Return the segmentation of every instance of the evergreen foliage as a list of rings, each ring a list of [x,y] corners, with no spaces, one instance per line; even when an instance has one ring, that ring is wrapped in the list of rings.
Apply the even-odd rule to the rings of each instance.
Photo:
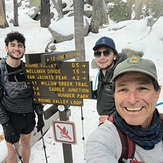
[[[120,21],[127,20],[128,18],[128,10],[127,3],[122,1],[123,0],[113,0],[112,3],[115,4],[111,7],[110,8],[108,12],[109,17],[114,21],[118,22]]]
[[[141,18],[144,18],[150,16],[154,16],[155,12],[154,14],[155,10],[156,4],[156,1],[152,0],[148,0],[147,3],[142,6],[142,13]]]

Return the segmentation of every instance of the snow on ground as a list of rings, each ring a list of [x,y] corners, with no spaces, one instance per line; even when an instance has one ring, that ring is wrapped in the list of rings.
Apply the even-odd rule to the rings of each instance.
[[[107,36],[113,38],[115,41],[118,52],[120,52],[124,48],[130,48],[134,50],[138,50],[144,53],[144,58],[148,58],[153,60],[156,64],[158,71],[159,82],[162,87],[163,81],[163,75],[162,71],[163,59],[163,35],[162,31],[163,25],[163,17],[160,17],[152,28],[148,27],[146,19],[140,20],[135,20],[127,21],[116,23],[112,23],[104,28],[100,29],[98,34],[89,33],[89,34],[85,39],[85,47],[86,61],[89,61],[90,65],[89,72],[90,80],[95,84],[96,75],[99,69],[91,69],[91,62],[93,58],[93,52],[92,48],[97,40],[98,39],[103,36]],[[31,19],[27,14],[30,9],[24,7],[25,3],[24,6],[19,8],[19,27],[14,27],[11,23],[9,28],[4,29],[0,29],[0,56],[2,57],[6,55],[4,44],[4,38],[8,32],[14,31],[18,31],[24,34],[26,38],[26,53],[39,53],[44,52],[46,45],[53,39],[47,28],[41,28],[39,22]],[[80,107],[70,106],[71,115],[69,120],[74,122],[76,127],[77,144],[72,146],[72,151],[73,159],[74,163],[85,163],[84,157],[85,153],[85,144],[88,136],[98,125],[98,117],[96,109],[96,101],[91,99],[87,100],[84,100],[84,106]],[[63,163],[63,153],[62,144],[54,141],[53,129],[51,126],[50,128],[44,137],[45,141],[46,149],[49,163],[54,162],[59,163]],[[40,139],[32,148],[31,155],[31,159],[30,163],[45,162],[45,158],[42,141]],[[74,38],[73,40],[60,43],[56,44],[57,51],[70,51],[75,49]],[[7,153],[5,143],[3,140],[0,144],[0,162],[6,157]],[[8,20],[13,15],[12,8],[12,0],[6,0]],[[57,27],[61,33],[70,29],[67,27],[72,27],[73,23],[66,27],[61,24]],[[163,94],[162,91],[159,99],[157,103],[161,103],[163,100]],[[162,105],[157,106],[161,112],[163,112]],[[0,126],[0,136],[4,132]],[[81,120],[82,115],[85,120]],[[55,20],[52,20],[52,23],[55,23]],[[67,0],[68,3],[73,1]],[[114,30],[115,28],[120,30]],[[73,21],[68,22],[72,23]],[[84,136],[84,140],[82,139]]]

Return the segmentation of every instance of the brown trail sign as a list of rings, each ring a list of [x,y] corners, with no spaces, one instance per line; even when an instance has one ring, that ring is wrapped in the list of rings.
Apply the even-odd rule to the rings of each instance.
[[[42,64],[47,65],[48,65],[55,62],[68,60],[71,59],[75,58],[80,56],[80,55],[79,51],[69,51],[67,52],[57,52],[52,55],[51,53],[49,54],[42,55],[41,58]]]
[[[41,64],[45,65],[56,62],[63,61],[75,58],[80,56],[80,52],[76,50],[74,51],[61,52],[45,53],[39,53],[29,54],[25,54],[25,57],[26,63],[30,64],[37,63],[43,63]]]
[[[36,81],[34,82],[38,84],[37,85],[33,85],[34,96],[38,96],[38,97],[42,96],[46,97],[63,98],[68,99],[66,98],[83,99],[88,99],[92,98],[92,93],[90,90],[92,87],[92,82],[70,81]],[[79,84],[81,85],[78,85]]]
[[[46,60],[50,58],[50,64],[46,65],[41,63],[25,64],[26,78],[28,83],[32,84],[34,94],[34,98],[35,102],[51,104],[67,105],[78,106],[83,106],[83,99],[91,99],[92,97],[92,83],[89,79],[89,62],[58,62],[52,61],[54,58],[54,54],[46,54],[44,55],[46,56],[42,55],[39,57],[46,59]],[[70,54],[67,51],[67,55]],[[61,56],[61,52],[60,54],[60,58]]]
[[[26,76],[27,80],[33,81],[40,80],[64,80],[83,81],[81,80],[88,81],[89,79],[89,73],[88,75],[89,69],[89,63],[87,62],[56,62],[48,65],[43,65],[42,63],[28,64],[26,62],[25,66],[26,72]]]
[[[34,97],[34,101],[40,103],[49,104],[53,104],[53,103],[58,105],[62,105],[77,106],[83,106],[83,99],[67,99],[67,100],[64,98],[60,98],[46,97],[42,96],[44,97]]]
[[[34,97],[34,101],[39,103],[54,104],[56,105],[59,111],[59,116],[61,121],[68,121],[71,114],[70,109],[68,109],[70,105],[77,106],[83,106],[83,99],[92,99],[92,83],[89,79],[89,62],[62,62],[74,58],[81,56],[80,55],[79,51],[70,51],[68,52],[53,53],[47,54],[48,53],[30,54],[26,54],[25,75],[28,83],[32,85],[33,89]],[[72,128],[68,123],[66,128],[61,124],[57,124],[56,132],[58,130],[58,134],[57,140],[64,141],[63,145],[63,150],[65,163],[73,163],[71,145],[66,143],[76,143],[75,139],[73,139]],[[65,109],[59,109],[63,107]],[[49,116],[48,112],[47,110],[48,118]],[[67,130],[68,127],[71,130]],[[68,141],[66,140],[72,138]]]

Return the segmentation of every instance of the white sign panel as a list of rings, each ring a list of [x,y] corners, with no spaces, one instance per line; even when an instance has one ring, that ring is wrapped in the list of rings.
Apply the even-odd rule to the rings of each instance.
[[[66,121],[53,121],[53,123],[54,137],[55,141],[60,142],[67,144],[76,144],[76,137],[75,126],[74,122]]]

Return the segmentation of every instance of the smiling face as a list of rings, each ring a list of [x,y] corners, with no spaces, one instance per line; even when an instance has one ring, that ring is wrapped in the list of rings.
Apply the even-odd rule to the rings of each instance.
[[[103,70],[106,71],[106,69],[112,68],[114,64],[114,60],[116,60],[116,56],[113,51],[113,50],[107,47],[101,47],[99,48],[93,53],[98,53],[96,52],[100,53],[101,51],[101,56],[97,56],[94,54],[95,56],[95,60],[98,67]]]
[[[13,41],[8,43],[8,46],[4,47],[6,48],[6,51],[11,58],[14,59],[18,60],[22,58],[25,52],[25,48],[23,44],[23,43],[16,41],[18,40],[13,40]]]
[[[157,101],[159,97],[160,92],[160,88],[157,92],[154,88],[151,78],[147,75],[142,73],[134,72],[128,72],[117,78],[115,82],[115,91],[114,93],[116,108],[117,111],[120,115],[126,122],[127,123],[131,125],[139,125],[143,128],[144,128],[148,127],[152,119],[154,110],[155,110]]]

